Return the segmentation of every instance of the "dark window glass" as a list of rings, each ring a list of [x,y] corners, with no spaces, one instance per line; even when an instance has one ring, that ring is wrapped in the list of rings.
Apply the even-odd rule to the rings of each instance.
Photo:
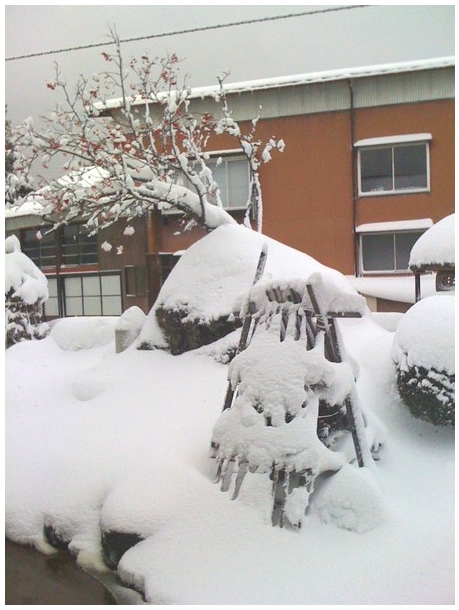
[[[396,259],[396,270],[408,270],[409,266],[409,261],[411,250],[415,243],[423,232],[403,232],[394,234],[395,241]]]
[[[425,143],[407,145],[387,146],[377,148],[361,149],[359,154],[360,174],[360,189],[362,193],[391,192],[428,189],[427,144]]]
[[[389,191],[393,190],[392,168],[392,148],[381,148],[377,149],[362,150],[360,156],[361,180],[361,188],[363,192],[385,191]]]
[[[363,267],[365,271],[369,271],[394,270],[395,266],[394,255],[394,245],[393,234],[388,234],[382,233],[380,234],[366,234],[362,236],[362,255]]]
[[[439,271],[436,276],[436,291],[450,291],[455,290],[455,271],[451,269],[447,270]]]
[[[404,232],[369,234],[363,234],[361,237],[361,250],[363,271],[368,272],[378,272],[408,271],[410,253],[413,246],[423,232],[424,231],[406,231]]]
[[[23,230],[21,237],[21,250],[40,268],[52,267],[56,265],[56,235],[51,227],[43,227],[38,229]]]
[[[94,264],[98,262],[98,242],[97,235],[93,235],[89,236],[81,225],[76,224],[64,226],[62,230],[62,252],[63,264],[71,266]]]
[[[402,146],[394,148],[394,180],[395,188],[400,190],[407,189],[427,188],[427,170],[426,147],[423,143],[422,145]]]

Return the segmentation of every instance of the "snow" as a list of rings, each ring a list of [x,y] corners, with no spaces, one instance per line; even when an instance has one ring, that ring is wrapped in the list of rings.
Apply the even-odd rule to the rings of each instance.
[[[125,349],[135,341],[140,333],[145,322],[146,316],[142,309],[136,306],[132,306],[124,311],[116,323],[115,327],[116,341],[116,347],[117,351],[121,351]]]
[[[396,144],[410,142],[423,142],[428,141],[432,139],[432,134],[428,133],[416,133],[414,134],[407,134],[390,136],[371,138],[363,139],[358,141],[354,143],[354,146],[359,147],[372,146],[376,146],[388,144]]]
[[[225,82],[224,89],[226,94],[248,92],[259,90],[325,82],[383,75],[455,66],[455,57],[444,57],[434,59],[389,63],[371,66],[348,68],[295,75],[262,79],[233,83]],[[220,94],[220,85],[192,88],[189,99],[194,98],[214,97]],[[120,107],[123,101],[120,97],[95,104],[96,109],[100,110]],[[138,95],[130,104],[145,104],[145,99]]]
[[[91,317],[74,317],[63,320],[59,320],[52,326],[51,335],[54,340],[62,350],[71,351],[83,350],[105,345],[112,341],[115,327],[119,322],[118,318],[104,317],[105,318]]]
[[[43,303],[48,297],[48,283],[46,277],[30,259],[21,251],[19,239],[14,235],[5,238],[5,295],[14,290],[12,297],[18,297],[23,301],[29,305],[36,303]]]
[[[413,276],[371,277],[373,276],[357,277],[346,276],[346,278],[353,287],[363,295],[386,299],[399,302],[411,304],[415,302],[415,277]],[[422,297],[430,296],[436,293],[434,273],[421,276],[421,293]]]
[[[10,218],[14,217],[31,215],[34,216],[41,216],[45,211],[47,207],[47,204],[43,197],[36,195],[29,195],[15,205],[5,207],[5,218]]]
[[[162,345],[164,341],[156,322],[156,311],[159,306],[178,309],[186,308],[188,312],[187,319],[198,322],[205,322],[233,312],[239,313],[242,299],[252,284],[261,250],[266,243],[269,253],[263,278],[267,280],[273,280],[277,278],[289,279],[301,277],[306,278],[315,272],[321,271],[326,273],[342,290],[355,295],[354,291],[344,277],[340,273],[321,264],[313,258],[241,225],[222,225],[186,250],[168,277],[168,281],[163,286],[143,328],[139,338],[139,344]]]
[[[401,231],[406,230],[427,229],[433,226],[433,220],[429,218],[422,219],[407,220],[369,223],[362,224],[356,227],[356,232],[359,233],[368,232]]]
[[[394,360],[403,368],[417,366],[421,366],[427,369],[433,368],[439,371],[446,371],[449,375],[454,375],[455,369],[455,337],[454,333],[455,317],[455,297],[448,294],[442,294],[421,300],[409,309],[398,325],[394,340],[393,355]]]
[[[419,238],[412,248],[409,261],[409,266],[412,270],[426,265],[455,266],[455,214],[452,214],[439,221],[434,225]]]
[[[335,395],[330,404],[336,404],[344,400],[350,389],[352,374],[346,363],[333,364],[325,360],[319,350],[306,351],[304,344],[289,337],[282,343],[278,338],[278,333],[259,332],[246,350],[240,353],[231,363],[229,373],[231,385],[235,388],[240,380],[239,392],[233,408],[222,413],[214,429],[213,441],[220,445],[220,453],[226,457],[238,456],[248,460],[249,466],[266,473],[272,463],[281,464],[284,458],[292,469],[300,470],[304,459],[313,460],[306,464],[313,467],[316,461],[326,457],[330,452],[317,440],[317,456],[302,455],[310,450],[310,442],[305,443],[305,437],[316,435],[318,400],[320,396],[310,389],[316,385],[328,389],[322,392],[323,396]],[[329,455],[328,462],[323,469],[333,468],[340,461]],[[295,418],[288,426],[284,426],[286,412]],[[283,457],[286,443],[293,458],[289,459]],[[264,411],[260,414],[253,408],[254,404],[262,406]],[[270,418],[272,426],[265,426],[265,418]]]
[[[143,589],[149,604],[353,604],[454,604],[454,431],[413,419],[397,397],[391,353],[394,333],[383,328],[366,312],[363,318],[338,321],[345,346],[361,370],[357,382],[359,398],[368,418],[381,421],[387,431],[379,461],[361,469],[345,460],[337,474],[318,480],[310,498],[302,488],[289,498],[288,515],[295,520],[309,501],[300,531],[271,527],[271,483],[266,473],[248,473],[236,501],[212,482],[217,464],[208,455],[213,430],[220,417],[227,383],[228,366],[217,361],[216,353],[225,348],[225,340],[175,357],[162,350],[137,350],[134,346],[115,354],[115,329],[119,319],[61,319],[47,338],[13,345],[6,353],[6,492],[6,535],[12,540],[52,552],[42,533],[44,524],[52,525],[67,541],[81,566],[101,568],[101,529],[139,533],[145,539],[126,552],[117,568],[124,581]],[[215,315],[250,287],[263,236],[249,239],[245,233],[228,226],[215,231],[202,240],[209,242],[220,233],[212,247],[190,248],[181,259],[182,267],[170,283],[197,302],[199,290],[192,284],[203,276],[203,269],[191,266],[197,253],[206,254],[200,267],[213,268],[214,281],[200,290],[228,289],[219,266],[226,259],[226,272],[240,269],[228,299],[216,291],[196,315]],[[295,251],[280,246],[267,266],[268,280],[320,271],[354,294],[343,277]],[[242,240],[243,259],[217,256],[220,240],[228,231],[225,247],[235,238]],[[258,357],[246,365],[260,366],[268,355],[261,348],[269,333],[259,332]],[[326,382],[332,387],[336,371],[319,362],[311,373],[326,374]],[[314,444],[318,457],[342,461],[341,454]],[[288,378],[288,392],[299,399],[301,379]],[[285,357],[302,360],[308,354],[295,352]],[[275,378],[280,380],[284,364],[281,356]],[[174,302],[169,287],[162,296]],[[269,241],[268,252],[276,251],[276,244]],[[235,246],[224,255],[239,255]],[[291,348],[288,337],[282,350]],[[267,394],[268,386],[257,389]]]

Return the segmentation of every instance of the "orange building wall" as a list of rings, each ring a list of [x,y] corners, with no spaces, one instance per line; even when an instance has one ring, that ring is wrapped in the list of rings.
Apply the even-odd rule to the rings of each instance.
[[[400,195],[360,197],[357,209],[357,224],[413,219],[430,218],[435,222],[454,212],[454,153],[455,149],[454,116],[454,100],[441,101],[359,110],[356,116],[356,140],[367,138],[419,133],[432,133],[432,139],[430,149],[430,181],[431,191],[427,193],[416,193]]]
[[[332,113],[300,116],[262,122],[258,133],[264,138],[273,134],[285,140],[286,146],[283,154],[273,154],[273,161],[263,166],[260,171],[263,199],[263,233],[308,254],[326,265],[334,267],[346,273],[353,273],[354,268],[353,243],[352,178],[352,165],[349,115],[345,112]]]
[[[355,204],[355,224],[426,218],[432,218],[434,222],[454,212],[454,100],[439,101],[354,110],[354,139],[351,134],[351,114],[350,110],[261,120],[257,127],[257,138],[264,142],[272,136],[285,140],[284,153],[272,152],[272,162],[261,166],[260,172],[263,200],[263,233],[307,254],[347,275],[355,273],[354,193],[352,140],[415,133],[432,133],[430,157],[431,167],[431,192],[424,194],[409,194],[401,196],[374,196],[358,198]],[[165,219],[159,219],[157,251],[172,252],[186,248],[205,234],[201,228],[179,235],[174,235],[180,228],[175,217],[170,216]],[[229,150],[237,148],[237,143],[227,135],[216,137],[209,150]],[[242,221],[243,213],[237,220]]]

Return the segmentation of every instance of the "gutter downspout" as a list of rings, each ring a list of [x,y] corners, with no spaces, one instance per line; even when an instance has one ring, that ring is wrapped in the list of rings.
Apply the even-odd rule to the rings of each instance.
[[[350,139],[351,161],[352,183],[352,208],[353,230],[354,269],[354,273],[356,277],[359,275],[359,248],[358,237],[356,232],[357,220],[357,173],[356,152],[354,147],[355,137],[355,114],[353,80],[348,80],[349,95],[350,103],[349,107],[350,113]]]

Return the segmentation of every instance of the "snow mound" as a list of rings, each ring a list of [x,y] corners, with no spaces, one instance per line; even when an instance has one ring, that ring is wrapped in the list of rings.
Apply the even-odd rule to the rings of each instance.
[[[187,311],[186,322],[205,323],[222,318],[227,318],[238,311],[242,299],[252,286],[262,246],[267,245],[268,254],[263,278],[268,280],[296,278],[307,278],[318,271],[332,279],[340,290],[352,294],[357,294],[342,274],[335,270],[325,266],[306,254],[298,251],[241,225],[233,224],[219,227],[201,239],[186,250],[166,280],[150,313],[139,337],[139,343],[156,347],[166,347],[167,343],[157,321],[156,312],[159,307],[176,311],[183,310]]]
[[[455,371],[455,336],[454,332],[455,318],[455,297],[447,294],[442,294],[423,299],[408,310],[398,324],[394,339],[392,351],[392,358],[403,371],[414,366],[421,366],[428,370],[432,368],[453,375]]]
[[[411,250],[409,262],[409,267],[414,270],[427,265],[454,266],[455,262],[455,214],[451,214],[438,222],[423,234],[416,242]]]
[[[73,317],[59,320],[53,327],[50,334],[51,336],[63,350],[75,351],[83,349],[89,349],[107,344],[115,338],[115,325],[118,318],[105,317],[107,318],[93,317]]]
[[[73,395],[80,401],[86,401],[91,400],[102,394],[110,385],[110,380],[109,376],[95,373],[89,373],[73,383],[71,387]]]
[[[322,487],[316,491],[312,508],[318,515],[321,521],[325,523],[331,523],[340,528],[360,533],[371,530],[385,522],[388,516],[383,495],[374,478],[374,472],[368,468],[358,468],[346,463],[339,471],[324,481]]]

